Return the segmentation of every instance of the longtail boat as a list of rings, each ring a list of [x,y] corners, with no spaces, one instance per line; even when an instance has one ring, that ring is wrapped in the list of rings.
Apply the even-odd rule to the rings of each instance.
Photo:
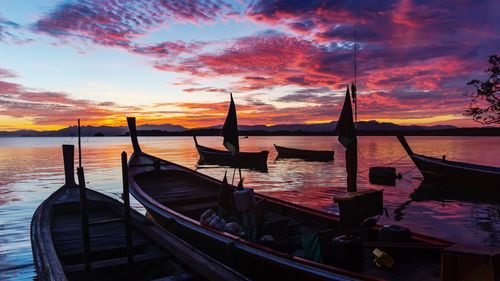
[[[222,165],[239,168],[248,168],[257,170],[262,171],[267,171],[267,165],[268,151],[252,152],[244,152],[232,153],[228,151],[219,150],[200,145],[197,140],[196,136],[193,136],[195,143],[195,145],[200,157],[198,164],[213,164]]]
[[[330,161],[334,159],[334,151],[324,150],[310,150],[291,148],[280,146],[274,144],[275,149],[278,153],[278,158],[298,158],[311,161]]]
[[[446,182],[461,186],[477,189],[488,188],[494,190],[499,190],[500,186],[500,167],[494,167],[447,160],[444,156],[440,158],[426,156],[414,153],[408,144],[404,136],[400,135],[397,137],[400,142],[407,153],[424,177],[426,181]]]
[[[282,280],[440,280],[440,271],[445,281],[452,280],[459,269],[459,264],[453,264],[456,254],[445,255],[446,249],[454,243],[425,235],[409,232],[403,228],[379,226],[368,221],[354,228],[343,225],[337,215],[298,205],[279,199],[255,193],[256,205],[249,216],[254,218],[255,228],[249,227],[247,232],[236,233],[208,225],[200,220],[208,209],[226,208],[227,205],[223,199],[228,190],[237,192],[237,187],[166,160],[142,152],[137,139],[135,119],[128,117],[128,123],[134,151],[128,163],[130,192],[147,209],[148,213],[167,230],[181,237],[198,249],[254,280],[270,280],[278,278]],[[357,233],[362,239],[361,255],[354,255],[348,251],[333,251],[336,242],[350,244],[348,233]],[[372,252],[376,250],[381,251],[392,251],[396,257],[395,265],[388,270],[373,264]],[[444,261],[450,264],[444,269],[440,269],[442,253]],[[336,265],[339,257],[346,267]],[[248,233],[255,233],[252,238]],[[351,264],[357,268],[350,268]]]
[[[65,175],[66,183],[46,199],[35,211],[31,224],[31,243],[38,280],[53,280],[57,281],[72,280],[239,280],[246,280],[246,278],[212,259],[165,230],[136,211],[131,211],[129,219],[124,218],[124,204],[108,196],[84,187],[86,196],[87,234],[82,233],[81,203],[80,198],[81,185],[76,184],[74,178],[74,145],[63,145]],[[86,234],[89,241],[89,252],[85,252]],[[127,224],[131,229],[130,236],[125,235]],[[127,237],[131,237],[129,245],[127,243]]]
[[[214,164],[234,167],[236,168],[249,168],[267,173],[267,163],[268,151],[254,152],[241,152],[239,145],[239,135],[237,117],[236,108],[231,92],[230,97],[230,102],[228,112],[223,126],[221,130],[221,136],[223,136],[223,144],[227,151],[218,150],[203,146],[198,144],[196,136],[193,137],[195,142],[196,147],[200,156],[199,164]],[[240,170],[240,179],[241,177],[241,169]]]

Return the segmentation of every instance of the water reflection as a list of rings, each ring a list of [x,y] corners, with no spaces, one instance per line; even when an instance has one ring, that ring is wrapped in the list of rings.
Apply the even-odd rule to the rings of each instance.
[[[378,166],[395,161],[406,154],[395,137],[359,137],[359,189],[380,188],[384,190],[384,197],[389,216],[380,218],[380,223],[395,223],[409,227],[414,231],[433,235],[461,243],[495,246],[500,247],[500,205],[486,196],[486,200],[478,199],[475,192],[460,194],[422,183],[420,174],[408,157],[404,158],[392,165],[401,173],[409,172],[392,187],[372,185],[368,180],[368,169],[372,166]],[[32,215],[40,202],[64,183],[61,144],[76,144],[76,138],[0,138],[0,280],[12,279],[19,280],[33,279],[34,273],[29,236],[29,227]],[[346,190],[346,178],[343,147],[333,137],[251,137],[239,140],[242,151],[254,151],[269,150],[268,174],[244,169],[245,186],[254,188],[259,192],[288,201],[331,212],[337,212],[336,206],[332,202],[332,197]],[[82,139],[84,164],[88,186],[118,199],[121,192],[120,152],[125,149],[129,154],[133,151],[128,137],[110,137]],[[500,166],[499,137],[408,137],[414,151],[431,156],[447,155],[447,159],[496,166]],[[143,151],[194,169],[220,179],[227,170],[230,179],[233,172],[231,168],[215,166],[197,167],[198,155],[191,137],[140,137],[140,141]],[[274,143],[292,147],[304,147],[320,150],[335,150],[335,160],[330,162],[309,162],[298,159],[274,160],[277,154],[273,147]],[[204,144],[210,147],[223,149],[221,137],[199,137]],[[141,209],[141,205],[133,200],[133,208]]]

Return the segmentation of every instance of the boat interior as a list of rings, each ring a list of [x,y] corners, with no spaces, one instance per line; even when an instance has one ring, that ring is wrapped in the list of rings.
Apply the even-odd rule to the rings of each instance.
[[[91,280],[126,280],[128,276],[128,270],[125,225],[123,218],[123,209],[118,205],[109,204],[107,201],[93,200],[89,196],[88,207],[90,238]],[[52,216],[51,233],[55,249],[68,280],[84,280],[84,265],[82,249],[82,235],[80,211],[80,205],[77,194],[77,188],[73,188],[74,200],[65,200],[61,202],[56,202],[52,207]],[[133,250],[133,280],[153,280],[163,278],[171,278],[166,280],[204,280],[199,275],[191,271],[188,266],[179,260],[142,232],[140,222],[132,220]]]
[[[299,208],[271,198],[256,195],[256,206],[250,213],[252,219],[255,236],[249,237],[241,234],[246,240],[288,255],[295,256],[328,265],[339,265],[337,261],[350,263],[342,266],[365,274],[391,280],[413,280],[414,275],[419,277],[414,280],[440,280],[440,255],[436,248],[428,245],[424,241],[412,239],[397,242],[403,242],[400,246],[406,243],[406,247],[392,247],[399,243],[384,243],[379,241],[379,230],[375,227],[376,219],[370,219],[359,225],[353,226],[345,226],[331,215],[304,208]],[[241,223],[241,215],[221,206],[228,206],[220,201],[221,183],[191,174],[191,170],[173,169],[163,166],[161,170],[151,170],[135,175],[135,181],[142,190],[159,203],[198,222],[203,213],[209,209],[213,209],[224,218],[225,222],[236,222]],[[342,250],[334,250],[333,240],[337,237],[347,234],[354,234],[362,240],[361,255]],[[374,257],[372,253],[376,247],[394,259],[394,266],[386,268],[374,264]],[[353,259],[345,257],[353,254]],[[359,260],[356,265],[355,259]]]

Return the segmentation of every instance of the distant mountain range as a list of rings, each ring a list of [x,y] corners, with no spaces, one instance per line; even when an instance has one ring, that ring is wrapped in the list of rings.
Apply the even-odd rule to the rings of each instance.
[[[4,132],[0,131],[0,137],[11,136],[24,137],[28,137],[67,136],[77,136],[77,126],[71,126],[66,128],[58,130],[48,131],[25,130],[21,130],[8,132]],[[128,127],[124,126],[113,127],[109,126],[81,126],[81,132],[82,136],[93,136],[97,135],[110,136],[117,136],[126,134],[128,131]],[[178,132],[187,131],[188,129],[182,126],[178,125],[165,124],[161,125],[153,125],[147,124],[145,125],[138,126],[138,130],[151,131],[161,131]]]
[[[334,131],[337,123],[337,121],[333,121],[328,123],[310,124],[285,124],[268,126],[262,125],[244,126],[239,126],[241,131],[298,131],[321,132]],[[358,130],[365,130],[382,131],[386,130],[391,131],[415,130],[417,131],[428,130],[456,129],[457,127],[450,125],[421,126],[413,125],[407,126],[401,125],[397,125],[393,123],[373,121],[361,121],[357,123]],[[221,128],[219,126],[214,128]]]
[[[328,123],[310,124],[285,124],[268,126],[264,125],[239,125],[240,131],[255,132],[295,132],[299,131],[315,133],[322,132],[326,132],[333,133],[337,122],[333,121]],[[359,131],[419,131],[450,130],[457,129],[457,127],[449,125],[421,126],[415,125],[405,126],[386,122],[370,121],[360,121],[357,125]],[[215,126],[203,128],[189,129],[179,125],[166,124],[160,125],[153,125],[147,124],[138,126],[138,131],[150,131],[149,135],[154,135],[156,132],[164,134],[171,133],[177,135],[184,133],[185,131],[188,136],[190,131],[196,132],[199,131],[210,131],[221,128],[221,126]],[[0,137],[27,137],[58,136],[77,136],[77,126],[72,126],[63,129],[51,131],[22,130],[7,132],[0,132]],[[83,126],[81,130],[82,136],[117,136],[127,134],[128,130],[126,126],[113,127],[107,126]]]

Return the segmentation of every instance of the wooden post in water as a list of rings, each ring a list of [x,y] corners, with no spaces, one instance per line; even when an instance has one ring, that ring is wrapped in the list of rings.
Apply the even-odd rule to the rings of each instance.
[[[89,224],[87,202],[85,183],[84,172],[82,165],[81,154],[81,148],[80,119],[78,119],[78,144],[79,162],[79,166],[77,170],[80,195],[80,207],[81,221],[83,241],[83,249],[84,271],[84,280],[91,280],[91,267],[90,244]]]
[[[81,134],[80,119],[78,119],[78,155],[79,163],[78,167],[82,167],[82,163],[81,148]]]
[[[65,186],[72,187],[76,187],[76,184],[74,176],[74,145],[62,145],[63,153],[64,170],[65,174]]]
[[[121,155],[122,165],[123,194],[124,208],[124,212],[126,236],[127,252],[128,274],[129,280],[133,280],[133,246],[132,235],[131,216],[130,211],[129,188],[128,180],[127,159],[127,154],[124,150]]]

